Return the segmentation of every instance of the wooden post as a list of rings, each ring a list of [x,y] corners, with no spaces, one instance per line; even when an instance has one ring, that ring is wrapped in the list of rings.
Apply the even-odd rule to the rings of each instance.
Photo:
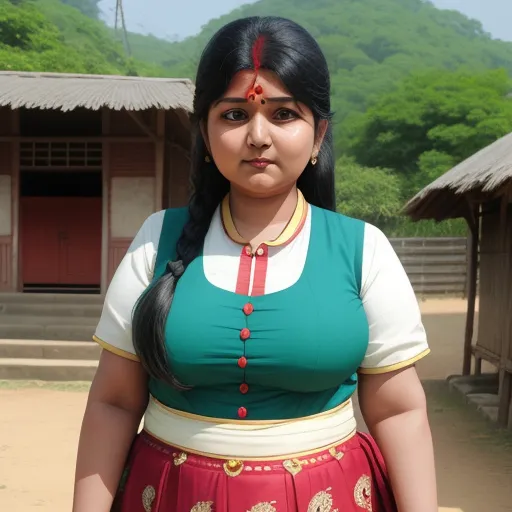
[[[12,209],[12,268],[11,287],[14,292],[22,291],[20,256],[21,256],[20,245],[20,218],[19,214],[20,206],[20,140],[11,143],[11,167]],[[20,136],[20,113],[18,109],[14,109],[11,114],[12,123],[11,130],[12,135],[16,136]]]
[[[478,214],[479,207],[473,209],[474,216],[467,219],[469,227],[469,238],[468,242],[470,245],[468,267],[467,306],[467,310],[464,345],[463,364],[462,375],[471,375],[472,340],[473,338],[475,311],[477,285],[478,267],[478,254],[480,230],[480,218]]]
[[[101,263],[101,285],[100,290],[101,294],[105,294],[108,287],[108,262],[110,246],[110,144],[104,137],[102,147],[102,152],[103,156],[102,163],[102,240]],[[110,135],[111,131],[111,111],[107,108],[102,108],[102,133],[103,137]]]
[[[162,209],[163,201],[164,168],[165,166],[165,144],[164,140],[165,132],[165,110],[157,110],[157,138],[155,142],[155,160],[156,164],[155,175],[155,210],[158,211]]]
[[[510,426],[511,418],[512,386],[512,375],[507,367],[507,363],[509,348],[512,342],[512,335],[509,318],[512,301],[512,295],[509,283],[512,274],[511,269],[512,264],[509,262],[510,252],[508,231],[512,229],[508,225],[510,217],[509,212],[509,196],[506,192],[502,197],[501,206],[500,224],[501,234],[501,244],[502,266],[501,271],[503,286],[507,287],[507,293],[502,295],[502,304],[500,304],[500,314],[502,341],[501,345],[499,369],[499,394],[498,417],[498,425],[505,427]]]

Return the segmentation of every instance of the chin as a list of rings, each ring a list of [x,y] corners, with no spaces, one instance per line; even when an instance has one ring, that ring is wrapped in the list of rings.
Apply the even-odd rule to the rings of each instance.
[[[277,181],[271,177],[262,173],[263,174],[254,175],[245,183],[243,188],[249,192],[260,195],[262,194],[267,195],[271,194],[282,187],[282,184]]]

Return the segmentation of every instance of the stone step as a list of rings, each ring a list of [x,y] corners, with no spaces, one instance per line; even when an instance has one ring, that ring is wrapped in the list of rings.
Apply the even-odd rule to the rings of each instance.
[[[75,341],[90,341],[95,331],[95,327],[91,325],[79,325],[61,324],[41,325],[19,324],[6,324],[0,324],[0,339],[37,340]]]
[[[8,302],[2,303],[0,300],[0,315],[54,316],[75,317],[86,317],[99,318],[101,314],[102,308],[102,304],[87,304],[68,302],[70,303],[40,303]]]
[[[27,340],[20,340],[0,339],[0,359],[10,358],[21,359],[43,359],[66,360],[87,360],[98,361],[101,352],[101,348],[98,344],[93,342],[67,341]]]
[[[60,294],[38,293],[4,293],[0,293],[0,304],[12,304],[16,303],[31,304],[75,304],[80,305],[84,304],[95,305],[102,305],[105,296],[98,294],[70,294],[64,293]]]
[[[7,380],[31,380],[54,381],[92,381],[98,365],[98,361],[76,361],[70,360],[48,359],[0,358],[0,379]]]
[[[39,315],[15,315],[5,314],[0,312],[0,331],[3,325],[36,325],[44,327],[50,325],[80,325],[95,328],[99,322],[99,317],[87,317],[63,315],[53,315],[49,316]]]

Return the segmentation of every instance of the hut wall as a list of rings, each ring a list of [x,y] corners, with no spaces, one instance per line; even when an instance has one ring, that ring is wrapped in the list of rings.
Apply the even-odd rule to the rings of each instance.
[[[186,113],[182,111],[171,111],[166,113],[166,137],[167,141],[165,154],[164,169],[165,167],[164,191],[165,207],[181,207],[186,205],[188,201],[190,190],[190,156],[191,148],[190,125],[188,117]]]
[[[116,137],[140,137],[140,141],[129,139],[112,142],[108,144],[109,213],[109,244],[107,270],[107,280],[110,281],[116,269],[144,220],[157,209],[156,198],[156,157],[155,144],[133,120],[126,112],[110,112],[109,135]],[[152,128],[155,113],[145,112],[137,114],[147,127]]]
[[[13,255],[12,251],[13,243],[12,216],[13,211],[12,192],[13,166],[13,150],[11,142],[0,143],[0,291],[11,291],[13,286],[12,279],[12,265]],[[5,108],[0,108],[0,135],[10,135],[12,132],[12,110]]]
[[[510,357],[511,342],[506,340],[512,332],[512,317],[509,313],[508,307],[512,293],[512,210],[508,210],[506,226],[501,222],[499,209],[482,216],[482,230],[480,250],[479,311],[479,324],[477,344],[477,348],[483,349],[484,358],[497,365],[503,356]],[[503,347],[508,345],[507,354],[503,354]]]

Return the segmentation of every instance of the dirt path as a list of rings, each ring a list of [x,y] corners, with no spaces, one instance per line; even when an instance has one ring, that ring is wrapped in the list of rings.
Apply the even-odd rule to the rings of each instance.
[[[60,391],[27,387],[23,390],[0,389],[0,402],[3,406],[0,427],[0,510],[18,512],[70,512],[75,454],[80,424],[87,396],[85,392]],[[448,392],[443,382],[427,382],[425,386],[428,394],[431,423],[435,441],[441,510],[447,512],[512,512],[512,433],[500,432],[493,428],[474,411],[464,406],[457,396]]]
[[[449,392],[443,380],[449,375],[460,371],[464,322],[464,305],[460,300],[422,303],[424,318],[433,354],[421,362],[418,369],[427,392],[436,451],[441,512],[512,512],[512,432],[499,431],[488,423],[474,410],[464,405],[458,396]],[[39,385],[35,383],[0,383],[0,512],[70,512],[76,449],[82,415],[85,407],[87,385],[81,384]]]

